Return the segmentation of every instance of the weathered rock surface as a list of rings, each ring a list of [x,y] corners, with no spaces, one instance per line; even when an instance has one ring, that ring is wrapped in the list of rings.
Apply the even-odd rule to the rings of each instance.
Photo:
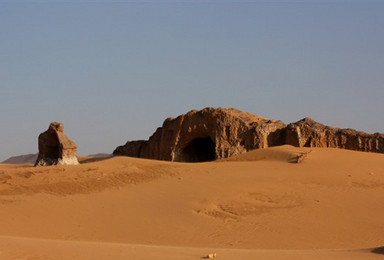
[[[185,162],[193,162],[208,161],[228,157],[255,149],[287,144],[299,147],[332,147],[363,151],[384,153],[384,134],[369,134],[349,129],[332,128],[318,123],[309,118],[287,125],[280,121],[270,120],[235,109],[213,108],[206,108],[199,111],[194,110],[178,117],[166,119],[162,127],[158,128],[148,141],[131,141],[122,146],[117,147],[113,153],[115,155],[120,155],[143,158]]]
[[[40,134],[38,138],[38,142],[39,154],[35,164],[35,166],[61,165],[74,165],[79,164],[76,154],[77,148],[76,144],[67,137],[63,132],[64,128],[63,124],[56,122],[52,122],[49,127],[48,130]]]
[[[384,153],[384,135],[379,133],[369,134],[351,129],[343,129],[330,127],[316,122],[309,118],[305,118],[297,122],[289,124],[286,128],[286,139],[285,143],[291,145],[299,147],[324,147],[339,148],[360,151],[371,152]]]
[[[165,120],[162,127],[158,128],[148,141],[136,141],[128,142],[124,145],[116,148],[113,154],[144,158],[172,161],[189,162],[208,161],[228,157],[254,149],[284,144],[284,136],[282,130],[287,126],[280,121],[269,120],[252,114],[240,111],[236,109],[212,108],[206,108],[199,111],[194,110],[187,113],[176,118],[169,118]]]

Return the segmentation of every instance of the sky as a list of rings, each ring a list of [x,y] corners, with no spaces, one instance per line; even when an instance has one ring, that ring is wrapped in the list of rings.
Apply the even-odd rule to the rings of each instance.
[[[38,152],[38,135],[46,130],[52,121],[63,122],[66,135],[77,144],[79,155],[103,152],[110,153],[128,140],[147,139],[167,117],[175,117],[191,110],[207,107],[232,107],[271,119],[281,120],[286,123],[295,122],[307,116],[321,123],[336,127],[357,129],[371,133],[384,131],[384,1],[349,1],[345,0],[323,1],[231,1],[227,0],[153,1],[66,1],[0,0],[0,161],[16,155]]]

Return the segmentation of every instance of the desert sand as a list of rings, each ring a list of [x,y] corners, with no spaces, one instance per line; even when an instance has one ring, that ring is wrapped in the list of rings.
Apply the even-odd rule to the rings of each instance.
[[[295,148],[288,145],[253,151],[224,160],[202,163],[179,163],[123,157],[116,157],[99,160],[86,159],[78,166],[63,166],[33,167],[29,165],[0,164],[0,259],[115,259],[200,259],[211,253],[217,253],[217,259],[383,259],[384,252],[384,155],[328,148]]]

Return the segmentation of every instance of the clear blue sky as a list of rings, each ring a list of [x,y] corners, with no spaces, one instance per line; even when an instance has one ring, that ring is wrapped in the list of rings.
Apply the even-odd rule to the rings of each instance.
[[[159,1],[36,1],[0,0],[0,161],[14,155],[37,152],[37,135],[46,130],[51,121],[64,122],[66,134],[77,143],[80,155],[99,152],[112,152],[115,147],[133,139],[147,139],[166,118],[209,106],[220,107],[234,107],[272,119],[278,119],[288,123],[308,116],[322,123],[343,128],[349,127],[369,132],[384,132],[384,1],[229,1],[223,0]]]

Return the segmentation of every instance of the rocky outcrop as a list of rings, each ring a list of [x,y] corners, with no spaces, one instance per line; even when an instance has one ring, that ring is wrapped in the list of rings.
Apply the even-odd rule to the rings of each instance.
[[[287,126],[280,121],[269,120],[252,114],[240,111],[236,109],[212,108],[206,108],[199,111],[194,110],[187,113],[176,118],[169,118],[165,120],[162,127],[158,128],[148,141],[136,141],[128,142],[124,145],[116,148],[113,154],[144,158],[172,161],[187,162],[208,161],[228,157],[254,149],[280,145],[284,143],[283,129]]]
[[[79,164],[76,154],[77,148],[76,144],[67,137],[63,132],[64,128],[63,124],[56,122],[52,122],[49,127],[48,130],[40,134],[38,138],[38,144],[39,152],[38,157],[34,166],[62,165],[74,165]]]
[[[189,162],[209,161],[228,157],[255,149],[287,144],[299,147],[332,147],[363,151],[384,153],[384,134],[369,134],[349,129],[332,128],[318,123],[309,118],[287,125],[280,121],[270,120],[235,109],[213,108],[206,108],[199,111],[194,110],[178,117],[166,119],[162,127],[158,128],[148,141],[129,141],[125,145],[117,147],[113,153],[115,155],[122,155],[134,157],[172,161]]]
[[[330,127],[316,122],[310,118],[305,118],[297,122],[289,124],[286,128],[285,132],[286,138],[285,143],[291,145],[299,147],[324,147],[339,148],[360,151],[384,153],[384,135],[379,133],[369,134],[351,129],[343,129]]]

